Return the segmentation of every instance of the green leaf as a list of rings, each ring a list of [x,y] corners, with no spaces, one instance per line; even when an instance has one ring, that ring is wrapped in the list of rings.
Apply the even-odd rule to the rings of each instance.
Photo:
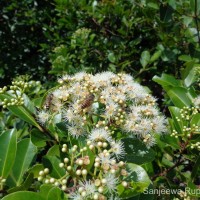
[[[44,166],[41,164],[37,164],[35,165],[28,170],[28,173],[32,173],[34,177],[34,178],[38,178],[39,172],[43,170],[44,170]]]
[[[174,127],[175,127],[177,132],[180,133],[182,133],[182,130],[184,125],[182,120],[181,119],[180,109],[176,107],[172,106],[170,106],[169,109],[171,116],[173,120]]]
[[[61,160],[54,156],[44,156],[43,159],[44,166],[50,169],[50,175],[55,178],[60,178],[64,176],[66,172],[65,171],[64,169],[59,167],[59,162],[60,164]]]
[[[54,185],[44,184],[46,185],[42,185],[40,188],[40,192],[41,196],[45,198],[47,200],[62,200],[66,199],[64,194],[63,191],[61,191],[58,187],[52,186]]]
[[[34,176],[32,173],[29,173],[22,185],[12,188],[8,190],[8,193],[13,193],[14,192],[28,190],[30,186],[31,186],[33,182]]]
[[[130,197],[132,198],[128,200],[154,200],[155,199],[155,195],[153,194],[152,194],[151,190],[152,192],[154,188],[152,184],[150,184],[148,188],[142,193],[137,196],[133,197]]]
[[[193,116],[191,120],[190,123],[192,126],[194,124],[196,126],[200,126],[200,113],[198,113],[194,115]]]
[[[172,18],[173,8],[169,5],[161,4],[160,9],[160,20],[166,23],[172,20]]]
[[[32,125],[33,125],[39,129],[41,129],[40,125],[36,122],[35,118],[33,117],[31,112],[29,110],[22,106],[9,106],[8,108],[13,114],[17,116],[21,119],[31,124]],[[0,94],[0,99],[2,100],[6,98],[10,100],[12,97],[10,95]]]
[[[170,89],[167,92],[167,93],[172,101],[174,105],[180,108],[183,108],[185,106],[189,106],[193,103],[192,102],[187,93],[188,93],[187,89],[186,89],[182,87],[174,87]]]
[[[1,199],[4,200],[29,200],[27,199],[34,200],[45,200],[44,198],[37,193],[26,191],[19,191],[21,192],[16,192],[8,195]]]
[[[38,147],[42,147],[46,146],[46,142],[48,139],[44,133],[37,129],[33,129],[31,132],[31,140],[34,145]]]
[[[140,62],[143,68],[145,68],[148,64],[150,61],[150,55],[149,51],[143,51],[141,55]]]
[[[110,52],[108,55],[108,60],[113,63],[117,62],[116,61],[116,58],[113,52]]]
[[[150,59],[150,63],[154,62],[154,61],[158,60],[161,55],[162,52],[163,51],[159,50],[157,51],[152,55]]]
[[[147,4],[148,6],[149,7],[154,9],[157,10],[159,9],[159,7],[157,3],[156,3],[151,2]]]
[[[20,141],[17,145],[17,150],[15,162],[13,166],[12,172],[9,177],[8,182],[10,186],[19,186],[21,183],[23,179],[24,174],[28,169],[34,157],[37,152],[37,149],[33,144],[30,139],[27,138]]]
[[[197,175],[199,174],[197,174],[199,169],[200,163],[200,157],[199,155],[192,169],[191,178],[193,181],[196,176]]]
[[[194,66],[188,73],[187,77],[184,79],[184,82],[186,86],[187,87],[191,86],[196,80],[196,69]]]
[[[153,150],[151,149],[147,149],[146,145],[139,140],[137,139],[129,138],[125,138],[127,139],[122,139],[122,140],[124,144],[126,155],[125,155],[123,160],[127,162],[135,163],[138,164],[142,164],[153,161],[155,157],[155,154]]]
[[[173,149],[179,149],[180,147],[179,141],[178,138],[175,138],[167,134],[166,135],[162,135],[160,138],[160,140],[157,139],[157,145],[161,147],[160,148],[164,151],[167,149],[165,149],[169,144],[172,148],[173,146]]]
[[[191,56],[187,55],[182,55],[178,57],[179,60],[187,62],[192,61],[192,60]]]
[[[161,77],[155,76],[154,76],[152,80],[156,82],[162,86],[162,87],[169,86],[175,86],[173,87],[181,86],[181,82],[173,77],[174,76],[168,75],[163,73]]]
[[[196,12],[197,17],[200,13],[199,14],[200,10],[200,0],[190,0],[190,4],[192,12],[195,13]]]
[[[50,156],[56,156],[60,157],[60,152],[59,145],[55,145],[53,146],[48,150],[47,155]]]
[[[130,187],[129,188],[125,188],[121,185],[118,186],[118,191],[120,198],[126,199],[137,195],[145,191],[149,185],[150,185],[151,181],[148,176],[145,170],[140,166],[135,164],[129,163],[127,165],[127,170],[129,173],[128,177],[125,180],[130,183]]]
[[[58,200],[62,200],[65,199],[64,196],[63,190],[62,192],[58,187],[56,187],[52,188],[49,192],[48,197],[47,195],[47,200],[56,200],[54,199]]]
[[[0,176],[4,177],[2,178],[7,178],[11,170],[15,160],[17,145],[17,136],[15,128],[10,130],[6,131],[2,134],[0,136],[0,148],[1,146],[0,155]]]

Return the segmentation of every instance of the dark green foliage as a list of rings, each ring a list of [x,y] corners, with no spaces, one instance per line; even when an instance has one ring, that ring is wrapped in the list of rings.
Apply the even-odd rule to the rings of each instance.
[[[1,36],[0,45],[1,54],[0,61],[1,71],[0,69],[1,78],[8,81],[17,74],[28,73],[41,80],[49,78],[48,71],[52,68],[51,73],[56,74],[66,72],[71,73],[82,70],[93,72],[109,70],[114,72],[125,71],[141,79],[146,85],[149,81],[155,74],[160,74],[164,71],[179,76],[182,62],[178,57],[186,54],[193,58],[199,58],[199,1],[191,0],[182,1],[166,0],[161,1],[151,0],[137,1],[129,0],[105,0],[99,1],[87,0],[55,0],[51,2],[47,1],[29,0],[16,1],[16,0],[9,1],[2,0],[0,3],[1,24],[0,31]]]

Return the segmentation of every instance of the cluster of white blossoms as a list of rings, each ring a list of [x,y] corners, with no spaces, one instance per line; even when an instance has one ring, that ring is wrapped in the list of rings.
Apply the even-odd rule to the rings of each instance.
[[[151,147],[155,142],[155,134],[158,134],[166,132],[166,119],[161,114],[155,103],[156,99],[143,87],[133,80],[131,76],[123,73],[117,74],[110,72],[105,72],[92,75],[84,72],[80,72],[72,76],[70,75],[65,75],[58,80],[60,86],[52,92],[47,98],[45,105],[46,109],[37,114],[41,124],[45,124],[53,113],[61,113],[67,124],[69,133],[74,137],[84,136],[85,135],[91,137],[99,134],[103,129],[106,130],[105,134],[105,138],[110,138],[117,132],[122,132],[128,135],[128,137],[138,137],[145,143],[147,147]],[[108,142],[114,143],[110,139]]]
[[[39,112],[38,117],[42,125],[48,127],[48,123],[52,122],[51,118],[56,115],[62,116],[63,121],[66,125],[66,131],[68,131],[70,137],[73,137],[78,140],[80,136],[85,146],[82,148],[75,146],[67,148],[67,144],[63,144],[61,150],[66,156],[59,166],[66,170],[66,174],[60,179],[56,179],[52,177],[44,171],[40,172],[38,180],[47,183],[51,183],[59,187],[68,194],[68,198],[76,200],[89,200],[93,199],[104,200],[108,199],[113,200],[118,200],[117,188],[120,184],[125,189],[131,187],[131,183],[126,180],[129,175],[126,163],[122,160],[126,153],[123,142],[119,138],[128,137],[136,137],[140,139],[145,143],[148,148],[155,144],[155,134],[160,134],[166,132],[166,120],[159,111],[156,105],[155,100],[144,87],[134,81],[130,75],[124,74],[114,74],[110,72],[105,72],[94,75],[88,74],[83,71],[72,76],[66,74],[58,80],[59,86],[48,95],[44,104],[44,109]]]

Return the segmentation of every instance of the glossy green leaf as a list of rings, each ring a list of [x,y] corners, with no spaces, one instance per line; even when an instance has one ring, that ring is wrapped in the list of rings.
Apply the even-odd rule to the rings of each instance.
[[[148,187],[150,185],[151,181],[148,176],[145,170],[140,166],[135,164],[129,163],[127,165],[127,170],[129,173],[128,178],[127,176],[126,181],[130,183],[130,187],[129,188],[125,188],[121,185],[118,186],[118,191],[120,198],[124,199],[129,198],[135,196],[136,196],[141,193],[145,191]]]
[[[54,199],[58,200],[62,200],[65,199],[64,196],[63,190],[62,192],[58,187],[56,187],[52,188],[49,192],[48,197],[47,195],[47,200],[56,200]]]
[[[189,106],[193,103],[192,102],[187,93],[187,89],[186,89],[182,87],[174,87],[170,89],[167,92],[167,93],[174,104],[176,106],[180,108],[183,108],[185,106]]]
[[[64,176],[66,172],[64,169],[65,168],[61,168],[60,169],[59,164],[61,161],[61,160],[54,156],[44,156],[43,158],[43,162],[44,166],[50,169],[50,175],[55,178],[60,178]]]
[[[151,2],[147,4],[148,6],[149,7],[154,9],[157,10],[159,9],[158,3],[155,3]]]
[[[181,119],[180,109],[174,106],[170,106],[169,109],[171,116],[173,120],[174,127],[175,127],[177,132],[182,133],[182,130],[184,125],[182,120]],[[180,118],[180,122],[179,120]]]
[[[161,55],[162,51],[160,50],[157,51],[152,55],[150,59],[150,63],[151,63],[159,59]]]
[[[45,184],[41,186],[40,189],[40,195],[46,199],[47,200],[62,200],[67,199],[64,194],[63,191],[62,192],[59,188],[49,184]]]
[[[17,116],[21,119],[31,124],[32,125],[33,125],[39,129],[41,129],[40,125],[37,122],[30,111],[23,106],[9,106],[8,108],[13,114]],[[10,95],[0,94],[0,99],[2,99],[2,100],[6,98],[9,99],[13,98]]]
[[[32,192],[28,191],[19,191],[21,192],[16,192],[8,195],[1,199],[4,200],[30,200],[28,199],[33,200],[45,200],[42,196],[37,193]]]
[[[115,63],[116,59],[116,58],[113,52],[110,52],[108,55],[108,60],[113,63]]]
[[[155,199],[155,195],[151,193],[153,192],[152,191],[154,188],[152,184],[150,184],[148,188],[142,193],[136,196],[129,198],[129,200],[154,200]]]
[[[33,129],[31,132],[31,140],[34,145],[38,147],[42,147],[46,146],[46,142],[48,139],[44,133],[37,129]]]
[[[59,145],[55,145],[53,146],[48,150],[47,155],[50,156],[56,156],[60,157],[60,149]]]
[[[126,154],[123,159],[125,161],[131,163],[142,164],[153,161],[155,157],[155,154],[153,150],[152,149],[148,149],[145,144],[140,141],[139,139],[127,138],[126,139],[122,139],[122,140],[124,144]]]
[[[174,76],[168,75],[163,73],[161,77],[155,76],[153,77],[153,81],[157,82],[159,84],[163,87],[168,86],[175,86],[173,87],[181,86],[181,82],[173,77]]]
[[[193,181],[196,176],[197,174],[198,176],[198,172],[200,164],[200,155],[199,155],[192,169],[191,178]]]
[[[44,170],[44,166],[41,164],[37,164],[35,165],[28,170],[28,174],[29,173],[33,174],[34,178],[38,178],[39,172],[42,170]]]
[[[191,125],[195,124],[194,125],[200,126],[200,113],[198,113],[194,115],[193,116],[190,123],[191,123]]]
[[[150,55],[149,51],[143,51],[141,55],[140,62],[143,68],[145,68],[148,64],[150,61]]]
[[[33,159],[37,152],[37,150],[36,146],[34,146],[30,139],[22,139],[17,145],[17,150],[15,162],[12,169],[12,172],[9,177],[8,182],[10,186],[19,186],[21,183],[24,177],[23,177],[25,172],[27,171]]]
[[[1,147],[0,154],[0,176],[4,177],[2,178],[7,178],[11,170],[15,160],[17,145],[17,136],[15,128],[10,130],[6,131],[2,134],[0,136],[0,149]]]
[[[22,185],[12,188],[8,190],[8,193],[11,193],[19,191],[25,191],[29,189],[32,184],[34,180],[34,175],[31,173],[29,173]]]
[[[193,84],[196,80],[196,69],[193,67],[188,73],[187,77],[184,79],[184,84],[185,82],[186,87],[188,87]]]

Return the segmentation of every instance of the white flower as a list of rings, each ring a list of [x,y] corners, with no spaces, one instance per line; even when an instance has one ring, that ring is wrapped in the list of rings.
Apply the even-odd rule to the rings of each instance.
[[[109,137],[109,132],[106,130],[102,128],[96,128],[92,130],[90,135],[89,135],[88,139],[93,142],[102,141],[108,141],[108,143],[111,139],[110,135]]]
[[[60,78],[65,81],[72,79],[71,78],[71,76],[67,74],[65,74]]]
[[[50,116],[49,112],[42,110],[43,111],[39,111],[37,114],[37,118],[39,122],[43,125],[47,122],[50,117]]]
[[[133,77],[130,75],[126,74],[122,74],[122,76],[121,76],[123,80],[127,83],[133,82]]]
[[[166,133],[167,131],[166,124],[167,126],[167,121],[165,117],[163,116],[156,116],[152,121],[152,128],[154,131],[154,132],[159,134],[162,133]]]
[[[128,133],[130,132],[134,133],[136,130],[135,124],[136,126],[135,120],[137,116],[130,114],[127,116],[127,119],[124,125],[122,126],[122,130]]]
[[[80,73],[76,73],[73,77],[76,81],[82,81],[84,77],[88,76],[89,75],[85,72],[78,72]]]
[[[148,117],[157,116],[159,113],[157,108],[152,106],[146,105],[134,105],[130,107],[132,108],[131,109],[132,113],[136,113],[140,116],[144,116]]]
[[[124,91],[126,91],[128,99],[133,100],[137,101],[135,102],[141,101],[141,99],[145,97],[147,93],[145,89],[139,84],[135,82],[130,82],[124,87],[126,87]]]
[[[87,197],[91,197],[95,192],[96,190],[96,186],[95,188],[94,182],[93,184],[90,180],[88,181],[81,182],[79,183],[82,188],[83,186],[85,193],[86,191],[86,195]]]
[[[105,112],[104,114],[107,119],[109,119],[114,116],[115,116],[118,106],[119,105],[110,100],[106,105]]]
[[[111,79],[115,77],[115,76],[116,75],[111,72],[101,72],[103,73],[99,73],[92,77],[91,80],[97,88],[101,87],[105,87],[111,84]]]
[[[80,193],[76,192],[72,193],[71,193],[69,198],[72,200],[83,200],[83,198]]]
[[[149,148],[156,144],[156,141],[153,135],[149,134],[142,134],[140,137],[147,147],[148,148]]]
[[[81,124],[83,121],[82,115],[81,117],[79,114],[75,113],[75,109],[71,107],[69,108],[67,109],[69,110],[63,111],[63,117],[66,121],[70,123]]]
[[[52,94],[57,98],[60,98],[58,97],[62,96],[63,91],[61,89],[57,89],[55,90],[54,90]]]
[[[193,101],[193,102],[196,107],[200,107],[200,95],[196,97]]]
[[[124,158],[123,157],[126,153],[125,154],[124,146],[123,142],[119,141],[115,142],[117,141],[112,141],[111,143],[111,147],[113,154],[117,157],[118,161],[120,158]]]
[[[135,133],[139,135],[142,134],[147,134],[152,131],[151,119],[146,118],[142,118],[141,120],[136,123],[138,124],[135,124]]]
[[[85,134],[85,132],[82,127],[79,126],[75,124],[70,124],[72,125],[68,125],[67,127],[70,134],[74,137],[78,138],[80,136]]]
[[[105,166],[106,168],[111,166],[112,164],[112,159],[110,155],[108,156],[103,153],[100,153],[98,157],[100,158],[100,162],[104,168]]]
[[[106,186],[107,190],[111,193],[114,193],[115,192],[117,188],[116,187],[118,183],[118,178],[116,178],[114,174],[107,173],[105,176],[106,182]]]

